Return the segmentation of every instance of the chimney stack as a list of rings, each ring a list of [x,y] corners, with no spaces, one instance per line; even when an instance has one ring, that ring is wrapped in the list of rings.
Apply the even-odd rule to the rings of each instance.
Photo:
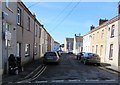
[[[118,15],[120,15],[120,0],[118,3]]]
[[[109,20],[106,19],[100,19],[99,22],[99,26],[106,22],[107,21]]]
[[[75,38],[77,36],[75,33]]]
[[[33,14],[33,15],[36,19],[36,14],[34,13]]]
[[[90,26],[90,31],[96,28],[94,27],[96,26],[91,25],[93,26]]]

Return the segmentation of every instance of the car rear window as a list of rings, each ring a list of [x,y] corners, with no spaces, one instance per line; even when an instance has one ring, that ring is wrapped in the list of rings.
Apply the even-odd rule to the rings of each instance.
[[[56,56],[56,53],[54,52],[49,52],[44,55],[46,56]]]

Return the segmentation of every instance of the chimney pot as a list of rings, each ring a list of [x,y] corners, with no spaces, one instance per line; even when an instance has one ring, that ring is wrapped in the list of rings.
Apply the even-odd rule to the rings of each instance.
[[[94,27],[96,26],[91,25],[93,26],[90,26],[90,31],[96,28]]]
[[[107,21],[108,21],[106,18],[104,19],[99,19],[99,26],[106,22]]]
[[[120,13],[120,0],[118,3],[118,16]]]

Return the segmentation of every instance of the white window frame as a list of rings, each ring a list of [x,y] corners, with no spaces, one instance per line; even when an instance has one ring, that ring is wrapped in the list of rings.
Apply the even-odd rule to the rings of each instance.
[[[115,25],[112,25],[111,29],[111,33],[110,37],[113,38],[115,33]]]
[[[101,33],[101,38],[104,38],[104,28]]]
[[[98,52],[98,45],[96,45],[96,55]]]
[[[27,22],[27,30],[31,31],[30,30],[30,17],[28,15]]]
[[[21,10],[18,6],[17,11],[17,24],[20,25],[21,25]]]
[[[103,55],[103,45],[101,45],[100,48],[100,55]]]
[[[114,48],[113,50],[113,44],[110,44],[109,56],[109,60],[113,60],[113,52]]]
[[[35,31],[35,35],[37,38],[37,32],[38,26],[36,24]]]
[[[41,36],[41,28],[39,28],[39,39]]]
[[[8,23],[5,24],[6,28],[7,29],[5,30],[10,32],[11,25]],[[5,43],[7,48],[7,46],[10,47],[11,47],[11,40],[6,40],[5,42],[7,43]]]
[[[37,43],[35,43],[34,48],[34,55],[37,55]]]
[[[6,24],[6,31],[10,31],[11,25],[7,23]]]
[[[25,57],[29,56],[30,54],[30,44],[25,44]]]
[[[21,57],[21,43],[17,43],[17,57]]]

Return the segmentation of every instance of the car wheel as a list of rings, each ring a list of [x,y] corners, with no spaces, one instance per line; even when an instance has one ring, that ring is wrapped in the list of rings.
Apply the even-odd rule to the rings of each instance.
[[[97,66],[100,66],[100,63],[97,63]]]
[[[78,60],[78,56],[76,56],[76,60]]]
[[[83,59],[80,59],[80,62],[83,63]]]
[[[44,64],[46,65],[47,64],[44,60],[43,63]]]
[[[85,66],[87,64],[87,60],[85,60],[83,62]]]
[[[59,65],[60,62],[55,63],[58,65]]]
[[[22,66],[22,71],[23,73],[24,69]]]

